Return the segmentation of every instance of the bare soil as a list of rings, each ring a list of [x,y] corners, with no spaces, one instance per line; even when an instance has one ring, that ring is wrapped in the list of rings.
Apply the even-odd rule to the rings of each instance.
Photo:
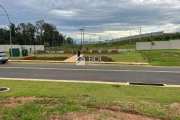
[[[140,112],[136,111],[130,111],[119,109],[121,108],[116,106],[112,107],[104,106],[98,107],[100,106],[93,106],[95,107],[90,107],[100,111],[97,113],[86,113],[76,112],[70,113],[63,115],[51,115],[47,118],[50,120],[95,120],[99,119],[104,120],[161,120],[158,118],[149,118],[148,115],[142,114]],[[28,97],[21,97],[17,98],[11,97],[12,98],[5,99],[1,101],[0,106],[4,108],[9,107],[16,107],[23,104],[31,102],[35,100],[40,100],[44,98]],[[170,105],[173,107],[175,106],[179,107],[180,105],[179,103],[175,103]],[[175,111],[171,114],[179,114],[180,112],[178,109],[177,111]],[[100,114],[100,113],[104,113],[105,114]]]

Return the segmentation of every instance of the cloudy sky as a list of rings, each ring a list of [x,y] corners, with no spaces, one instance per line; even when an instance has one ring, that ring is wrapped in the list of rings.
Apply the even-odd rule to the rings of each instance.
[[[61,33],[71,37],[75,40],[80,40],[80,33],[79,29],[85,27],[85,40],[94,39],[99,40],[100,35],[102,40],[118,38],[128,36],[130,35],[130,30],[132,35],[136,35],[139,34],[140,26],[143,33],[153,32],[157,31],[174,32],[180,31],[180,0],[108,0],[47,0],[0,0],[0,4],[4,7],[9,15],[11,22],[17,25],[21,23],[34,23],[39,20],[44,20],[46,22],[54,24]],[[0,11],[0,28],[8,25],[7,18],[2,8]]]

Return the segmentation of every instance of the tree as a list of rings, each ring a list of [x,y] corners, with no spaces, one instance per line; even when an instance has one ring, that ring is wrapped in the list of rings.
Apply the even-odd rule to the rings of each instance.
[[[73,45],[73,38],[69,37],[67,38],[66,39],[68,45]]]
[[[44,44],[45,42],[49,42],[52,48],[53,45],[54,37],[54,31],[56,31],[56,26],[52,25],[54,24],[45,23],[43,26],[44,31],[43,40]]]
[[[29,39],[29,43],[30,45],[34,43],[35,43],[35,37],[36,27],[32,24],[31,23],[27,23],[27,35]]]
[[[69,36],[68,40],[66,40],[66,36],[59,32],[54,24],[47,23],[43,20],[38,20],[40,21],[36,21],[35,24],[29,23],[20,23],[19,25],[15,26],[15,24],[11,23],[11,25],[9,26],[11,30],[11,33],[12,41],[14,44],[25,45],[39,44],[54,47],[54,46],[58,46],[62,45],[67,41],[68,44],[73,44],[73,38],[70,38]],[[10,33],[9,29],[5,28],[0,28],[0,44],[10,44],[9,38],[10,39],[9,33]]]
[[[36,28],[36,36],[37,34],[36,38],[38,38],[40,44],[42,44],[42,36],[44,31],[43,27],[45,23],[44,20],[39,20],[38,22],[37,20],[35,24]]]

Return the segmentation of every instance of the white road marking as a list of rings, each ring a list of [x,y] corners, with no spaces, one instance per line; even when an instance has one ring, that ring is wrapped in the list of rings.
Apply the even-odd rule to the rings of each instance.
[[[64,70],[69,71],[67,70],[76,71],[96,71],[111,72],[140,72],[149,73],[147,72],[156,73],[180,73],[180,71],[164,71],[150,70],[120,70],[106,69],[88,69],[80,68],[82,69],[70,68],[42,68],[28,67],[0,67],[0,68],[9,69],[27,69],[42,70]]]

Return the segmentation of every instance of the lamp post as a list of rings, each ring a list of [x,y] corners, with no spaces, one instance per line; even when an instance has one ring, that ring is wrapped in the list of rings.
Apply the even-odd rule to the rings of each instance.
[[[82,49],[82,33],[83,29],[79,29],[81,32],[81,51]]]
[[[84,25],[83,27],[83,51],[84,49]]]
[[[3,9],[7,16],[9,22],[10,32],[10,39],[11,51],[11,56],[13,62],[13,55],[12,50],[12,46],[11,33],[11,24],[8,14],[4,8],[0,5],[1,8]]]

